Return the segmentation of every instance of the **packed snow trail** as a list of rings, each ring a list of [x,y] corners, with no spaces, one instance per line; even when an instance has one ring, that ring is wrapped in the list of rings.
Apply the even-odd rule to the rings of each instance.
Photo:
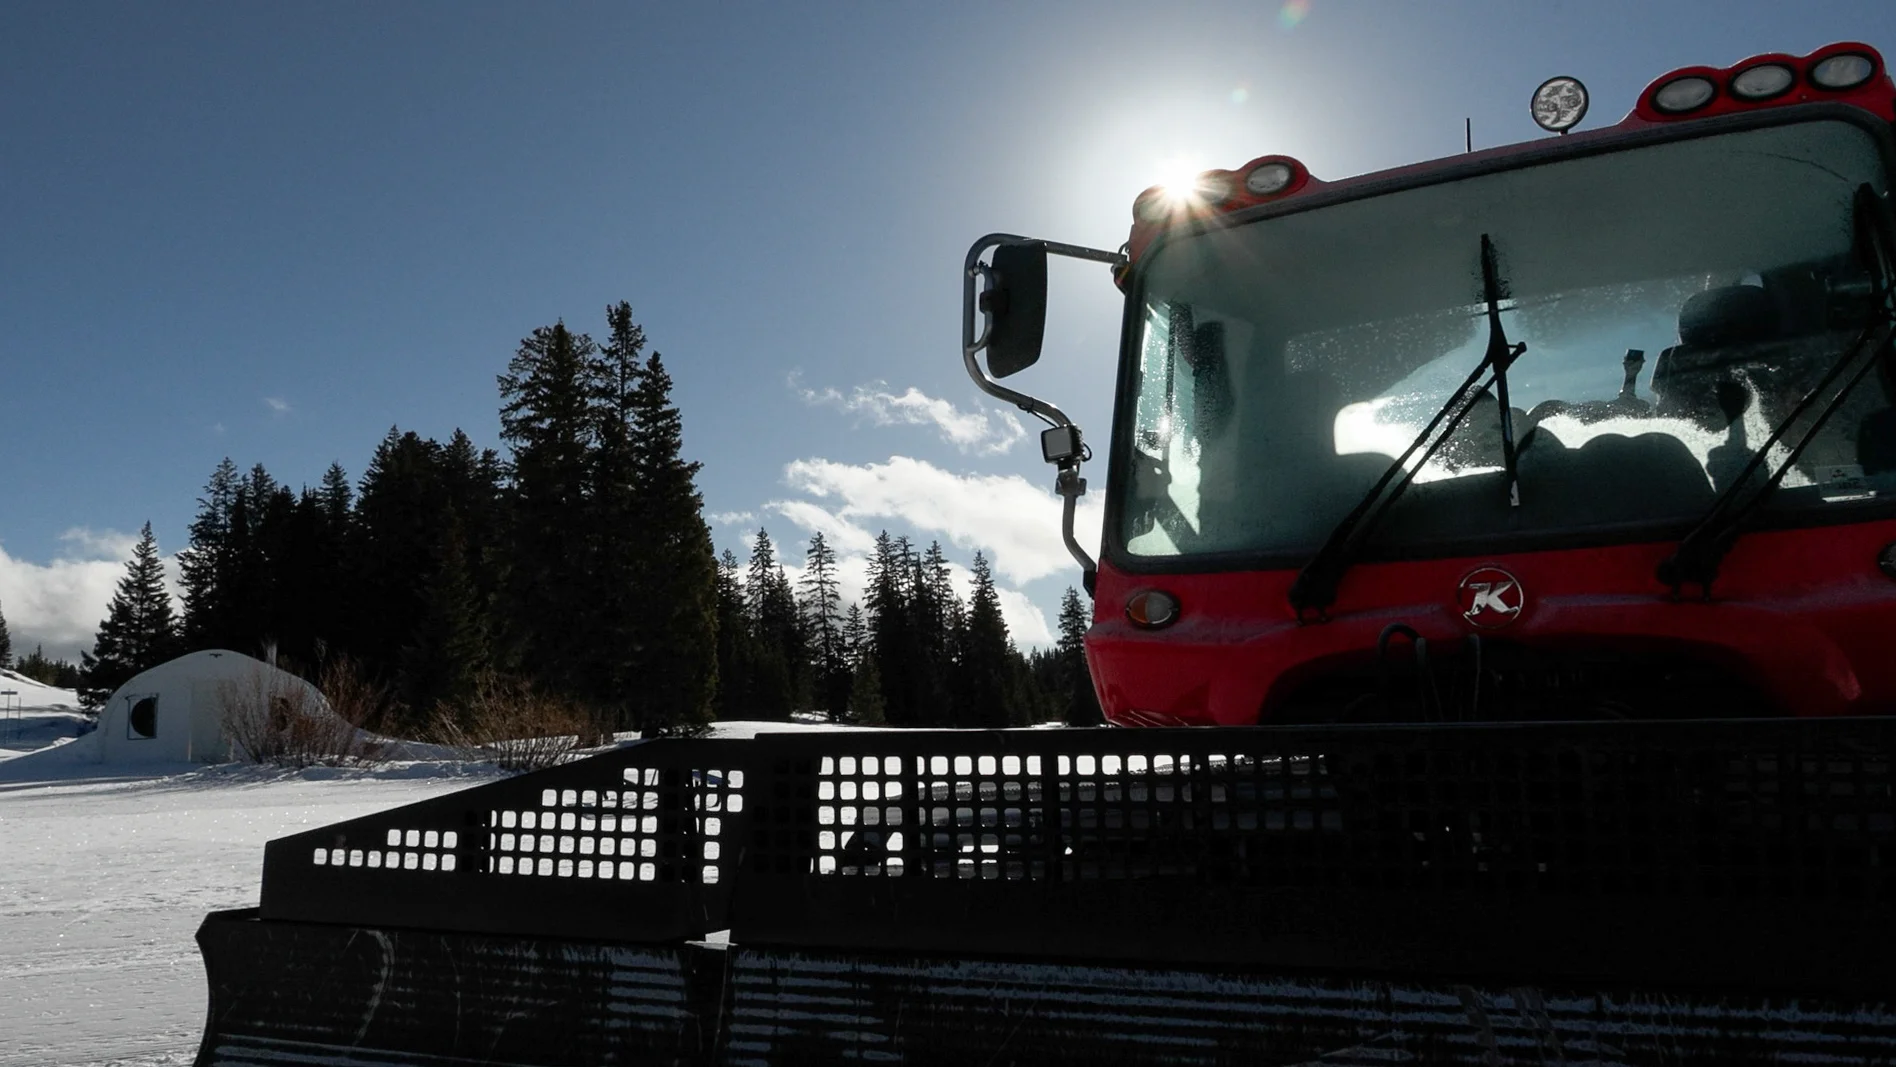
[[[273,838],[424,799],[488,780],[498,772],[459,764],[397,764],[370,771],[277,771],[237,766],[141,768],[137,777],[90,777],[115,770],[97,766],[63,768],[53,780],[21,779],[18,759],[0,759],[0,1067],[60,1066],[171,1067],[192,1062],[205,1023],[206,985],[193,934],[207,911],[256,905],[264,843]]]

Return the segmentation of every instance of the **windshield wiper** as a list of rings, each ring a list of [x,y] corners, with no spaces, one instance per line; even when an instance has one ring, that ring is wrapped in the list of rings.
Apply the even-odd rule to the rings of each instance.
[[[1873,317],[1828,371],[1778,424],[1754,453],[1739,475],[1721,492],[1701,520],[1658,567],[1655,575],[1677,598],[1687,584],[1697,584],[1707,600],[1723,559],[1744,531],[1744,524],[1769,498],[1833,414],[1890,349],[1891,338],[1896,335],[1896,308],[1890,303],[1896,276],[1896,220],[1892,220],[1889,205],[1866,183],[1858,186],[1853,207],[1858,253],[1871,277]],[[1793,447],[1760,486],[1746,498],[1745,493],[1767,461],[1769,453],[1827,390],[1854,365],[1856,369],[1820,410]]]
[[[1519,505],[1513,429],[1506,384],[1507,369],[1527,350],[1525,343],[1509,344],[1500,320],[1499,303],[1503,296],[1493,244],[1488,234],[1481,235],[1480,261],[1489,331],[1485,356],[1412,442],[1402,452],[1352,510],[1333,529],[1314,557],[1300,570],[1287,595],[1300,622],[1313,610],[1320,622],[1335,599],[1341,579],[1357,557],[1375,525],[1412,482],[1414,476],[1453,435],[1458,426],[1491,387],[1497,390],[1503,439],[1503,455],[1510,505]],[[1420,449],[1422,454],[1412,468],[1408,462]],[[1438,437],[1434,432],[1446,419],[1447,425]],[[1487,383],[1480,380],[1492,371]]]

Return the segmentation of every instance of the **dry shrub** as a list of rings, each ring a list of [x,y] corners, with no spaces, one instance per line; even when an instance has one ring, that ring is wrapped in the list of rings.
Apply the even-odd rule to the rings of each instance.
[[[371,757],[356,726],[298,680],[293,680],[261,666],[246,679],[220,681],[217,693],[224,731],[232,745],[233,756],[243,761],[296,767],[358,763]]]
[[[370,730],[380,729],[395,713],[395,700],[387,687],[370,679],[353,659],[347,656],[336,656],[326,661],[316,680],[317,687],[324,695],[335,714],[355,727]]]
[[[584,739],[598,733],[593,718],[575,705],[536,690],[528,681],[489,672],[478,680],[471,695],[456,706],[443,705],[436,714],[435,732],[442,742],[461,750],[469,758],[488,760],[510,771],[529,771],[554,766],[576,757]]]

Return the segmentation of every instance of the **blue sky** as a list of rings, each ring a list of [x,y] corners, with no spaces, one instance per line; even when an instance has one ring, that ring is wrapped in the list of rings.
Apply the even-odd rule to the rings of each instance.
[[[1319,177],[1338,177],[1458,152],[1467,115],[1478,147],[1535,137],[1526,97],[1549,74],[1577,74],[1594,92],[1589,128],[1617,121],[1648,81],[1671,68],[1860,38],[1896,54],[1896,4],[1311,2],[1307,4],[265,5],[10,4],[0,17],[0,597],[16,638],[71,652],[90,636],[131,532],[150,519],[167,554],[183,546],[195,495],[219,458],[261,463],[289,483],[314,482],[333,459],[356,475],[389,425],[498,445],[494,378],[527,331],[556,319],[602,334],[605,305],[626,298],[675,376],[688,442],[721,548],[762,524],[793,546],[821,527],[848,547],[884,527],[942,541],[960,563],[979,548],[994,556],[1018,637],[1030,643],[1076,573],[1059,549],[1048,470],[958,369],[958,265],[970,240],[994,229],[1117,248],[1133,196],[1178,161],[1227,167],[1272,150],[1299,156]],[[1118,307],[1101,267],[1056,266],[1047,358],[1020,379],[1105,439]]]

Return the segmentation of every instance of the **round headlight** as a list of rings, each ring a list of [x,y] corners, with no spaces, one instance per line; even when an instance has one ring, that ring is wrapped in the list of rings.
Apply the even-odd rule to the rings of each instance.
[[[1874,64],[1868,56],[1856,53],[1843,53],[1828,57],[1815,65],[1810,72],[1811,81],[1824,89],[1839,90],[1855,87],[1868,80],[1874,72]]]
[[[1775,97],[1790,89],[1795,81],[1795,73],[1787,66],[1773,63],[1755,66],[1741,72],[1732,79],[1730,87],[1733,95],[1746,100],[1763,100]]]
[[[1135,593],[1127,600],[1126,611],[1128,618],[1134,625],[1144,629],[1158,629],[1169,625],[1177,619],[1179,612],[1179,602],[1168,593],[1157,590],[1146,590]]]
[[[1563,133],[1575,126],[1584,118],[1589,106],[1589,96],[1584,86],[1578,79],[1559,75],[1544,82],[1535,91],[1530,102],[1531,115],[1537,125],[1550,132]]]
[[[1692,111],[1704,106],[1716,96],[1716,87],[1709,79],[1699,76],[1687,76],[1672,80],[1659,88],[1653,95],[1652,102],[1654,107],[1667,114],[1680,114]]]
[[[1268,196],[1282,191],[1289,186],[1294,177],[1294,170],[1289,164],[1282,162],[1269,162],[1252,169],[1245,177],[1245,187],[1248,192],[1257,196]]]

